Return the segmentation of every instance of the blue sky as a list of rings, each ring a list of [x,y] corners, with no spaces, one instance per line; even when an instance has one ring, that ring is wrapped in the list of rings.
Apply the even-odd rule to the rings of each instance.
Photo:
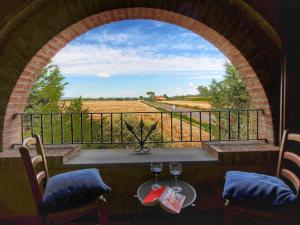
[[[150,20],[125,20],[127,21],[116,22],[96,28],[80,36],[71,42],[56,55],[53,60],[59,67],[66,80],[69,84],[65,89],[65,97],[133,97],[144,95],[148,91],[154,91],[157,95],[166,94],[170,96],[197,93],[196,87],[200,85],[208,85],[213,78],[220,80],[224,74],[224,63],[229,60],[217,49],[213,45],[194,33],[178,26],[162,22]]]

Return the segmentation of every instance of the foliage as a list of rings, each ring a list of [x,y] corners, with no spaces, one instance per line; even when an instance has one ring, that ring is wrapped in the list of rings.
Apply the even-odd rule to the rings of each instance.
[[[210,101],[214,108],[248,108],[250,105],[250,97],[242,80],[241,80],[239,72],[237,70],[232,64],[226,63],[225,65],[226,69],[226,73],[223,80],[219,82],[215,80],[213,80],[209,87],[211,94],[211,99]]]
[[[29,96],[29,100],[25,109],[25,113],[33,113],[31,114],[43,113],[43,116],[34,115],[32,119],[33,124],[33,128],[31,131],[31,118],[27,116],[24,117],[25,127],[25,133],[30,136],[32,132],[42,134],[44,142],[53,143],[51,142],[60,143],[64,142],[61,136],[63,135],[66,140],[71,140],[71,133],[73,132],[74,142],[79,141],[79,136],[78,132],[80,131],[77,121],[82,120],[83,125],[87,123],[88,116],[84,115],[81,119],[79,114],[76,113],[86,113],[87,109],[83,109],[83,103],[82,98],[76,98],[71,100],[68,106],[61,102],[61,98],[63,94],[64,87],[68,84],[64,80],[57,65],[50,63],[44,68],[42,73],[32,87],[32,92]],[[75,113],[73,116],[73,124],[71,124],[71,115],[60,117],[57,113],[65,113]],[[69,129],[73,125],[73,131]],[[43,129],[41,125],[41,124],[43,124]]]
[[[83,108],[83,101],[82,97],[80,97],[78,98],[72,99],[69,105],[70,106],[64,106],[64,111],[67,113],[87,113],[88,111],[88,110]]]
[[[147,93],[146,91],[146,96],[147,94],[150,100],[154,100],[155,94],[156,93],[152,91],[148,91]]]
[[[208,87],[200,85],[200,86],[197,87],[197,89],[199,93],[199,95],[203,97],[207,97],[211,96],[211,93]]]
[[[38,79],[34,84],[32,88],[32,92],[29,96],[27,105],[24,113],[55,113],[60,111],[60,107],[59,102],[63,94],[64,87],[68,84],[63,82],[64,78],[61,74],[57,65],[52,64],[54,63],[50,63],[44,68],[42,73]]]

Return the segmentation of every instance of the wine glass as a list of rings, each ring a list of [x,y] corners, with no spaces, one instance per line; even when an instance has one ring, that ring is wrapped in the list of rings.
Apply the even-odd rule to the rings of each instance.
[[[174,176],[175,180],[175,184],[172,188],[175,192],[179,192],[182,191],[182,188],[178,185],[177,178],[180,174],[181,176],[182,171],[182,167],[180,162],[171,162],[169,165],[169,169],[170,173]]]
[[[155,174],[155,184],[154,184],[150,187],[153,189],[159,188],[162,186],[158,184],[158,175],[162,172],[163,166],[162,162],[151,162],[150,166],[151,170],[152,173]]]

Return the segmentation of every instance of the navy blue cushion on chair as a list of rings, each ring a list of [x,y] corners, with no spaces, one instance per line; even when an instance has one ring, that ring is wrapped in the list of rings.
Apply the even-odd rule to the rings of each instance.
[[[297,197],[288,185],[283,182],[280,178],[261,174],[245,172],[237,171],[228,171],[226,174],[226,178],[223,193],[223,197],[226,199],[235,201],[240,202],[252,202],[259,203],[268,204],[272,206],[281,206],[296,201]]]
[[[74,207],[90,202],[95,199],[100,195],[111,191],[110,187],[107,186],[103,181],[99,173],[98,169],[85,169],[63,173],[49,178],[47,182],[43,198],[43,202],[40,209],[47,211],[56,211],[69,208]]]

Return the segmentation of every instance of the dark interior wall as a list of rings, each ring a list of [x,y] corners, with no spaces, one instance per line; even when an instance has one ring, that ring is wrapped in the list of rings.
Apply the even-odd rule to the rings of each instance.
[[[0,28],[4,26],[14,15],[16,13],[21,9],[27,5],[31,0],[0,0]]]
[[[285,128],[291,129],[297,132],[300,132],[300,122],[299,118],[300,114],[300,106],[299,102],[300,96],[300,55],[299,57],[300,51],[300,1],[296,0],[281,0],[278,7],[279,9],[279,17],[280,25],[282,33],[283,42],[286,54],[286,118],[285,120],[286,124]]]
[[[268,21],[277,31],[281,35],[283,48],[286,56],[286,76],[286,93],[285,100],[286,98],[285,109],[285,129],[290,129],[296,132],[300,132],[300,122],[299,118],[300,112],[300,103],[299,105],[300,93],[299,89],[300,83],[300,13],[300,1],[298,0],[245,0],[248,3]]]
[[[278,0],[244,0],[250,5],[260,14],[274,27],[279,34],[280,32],[279,20],[278,15]]]

